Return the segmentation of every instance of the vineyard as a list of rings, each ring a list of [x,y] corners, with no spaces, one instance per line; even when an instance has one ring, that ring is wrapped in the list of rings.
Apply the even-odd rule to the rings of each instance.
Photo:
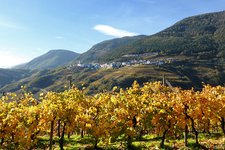
[[[175,150],[176,142],[181,141],[180,145],[187,148],[192,137],[193,142],[201,149],[208,149],[217,147],[222,149],[225,145],[225,87],[219,86],[213,87],[209,85],[204,85],[203,91],[185,90],[176,87],[172,88],[163,85],[159,82],[145,83],[142,87],[135,81],[131,87],[126,89],[119,89],[115,86],[111,92],[104,92],[91,96],[85,94],[83,90],[80,90],[74,87],[69,90],[58,93],[54,92],[40,93],[37,98],[30,93],[24,91],[18,94],[12,93],[8,93],[3,96],[0,101],[0,148],[5,149],[55,149],[57,144],[60,149],[65,149],[66,140],[76,136],[90,139],[90,148],[95,149],[99,148],[104,149],[109,149],[111,144],[119,141],[123,145],[124,149],[132,149],[135,142],[147,136],[155,135],[153,137],[159,139],[158,147],[165,148],[167,140],[172,140]],[[217,140],[213,141],[209,138],[203,142],[199,139],[200,135],[215,135],[219,135]],[[46,138],[47,142],[40,144],[42,138]],[[146,146],[145,149],[152,149]]]

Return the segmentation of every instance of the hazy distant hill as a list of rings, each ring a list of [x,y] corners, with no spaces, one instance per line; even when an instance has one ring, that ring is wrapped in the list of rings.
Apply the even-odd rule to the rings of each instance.
[[[48,52],[47,53],[35,58],[29,62],[25,64],[17,66],[14,68],[21,69],[29,69],[33,70],[38,69],[38,70],[42,69],[46,69],[55,68],[59,66],[62,66],[67,64],[71,61],[75,59],[75,58],[79,56],[79,54],[72,51],[66,50],[51,50]]]
[[[27,70],[11,69],[1,69],[0,67],[0,87],[3,87],[4,85],[18,81],[23,78],[25,78],[31,75],[32,73],[31,71]]]
[[[200,58],[225,58],[225,11],[221,11],[223,12],[212,13],[195,16],[184,19],[178,22],[172,26],[156,34],[151,36],[131,37],[127,39],[133,39],[126,43],[123,42],[126,38],[122,38],[106,41],[98,44],[82,55],[78,59],[85,61],[105,62],[110,61],[114,61],[120,59],[123,55],[128,54],[138,54],[152,52],[158,52],[161,54],[174,55],[172,54],[178,55],[197,56]],[[117,45],[109,47],[108,49],[109,45]]]

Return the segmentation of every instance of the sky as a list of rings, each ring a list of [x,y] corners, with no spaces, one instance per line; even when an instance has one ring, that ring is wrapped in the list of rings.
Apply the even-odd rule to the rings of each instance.
[[[14,66],[18,64],[24,63],[53,49],[64,49],[71,50],[78,53],[82,53],[88,50],[94,45],[102,41],[125,36],[146,35],[152,35],[174,24],[178,21],[187,17],[205,13],[221,11],[225,10],[225,0],[0,0],[0,68],[5,68]]]

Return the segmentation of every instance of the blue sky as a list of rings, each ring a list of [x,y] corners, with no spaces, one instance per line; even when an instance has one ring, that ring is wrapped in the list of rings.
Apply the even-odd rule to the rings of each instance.
[[[119,37],[137,35],[141,34],[150,35],[160,31],[172,25],[183,18],[204,13],[220,11],[225,10],[225,0],[0,0],[0,67],[7,67],[26,62],[52,49],[66,49],[81,53],[86,51],[92,47],[96,43],[106,40]]]

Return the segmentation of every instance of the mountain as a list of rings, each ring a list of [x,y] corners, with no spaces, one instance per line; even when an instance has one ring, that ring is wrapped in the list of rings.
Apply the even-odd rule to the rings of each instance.
[[[65,65],[69,63],[69,62],[73,60],[77,57],[79,56],[79,54],[72,51],[67,50],[63,50],[59,49],[60,50],[51,50],[48,52],[47,53],[35,58],[29,62],[28,63],[17,66],[14,68],[21,69],[28,69],[33,70],[38,69],[36,70],[47,69],[56,68],[56,67]]]
[[[144,82],[162,80],[163,73],[172,85],[183,86],[181,87],[189,88],[195,85],[190,79],[184,76],[183,77],[177,72],[172,72],[168,69],[167,69],[162,66],[158,66],[150,65],[152,66],[144,65],[140,66],[129,66],[117,69],[103,69],[97,70],[79,67],[75,66],[69,67],[59,68],[51,70],[42,70],[35,73],[30,76],[20,80],[18,82],[12,83],[0,88],[0,91],[5,91],[10,92],[15,91],[19,91],[21,86],[25,85],[28,91],[30,91],[35,94],[40,91],[57,91],[55,92],[62,91],[68,89],[69,83],[68,76],[72,77],[72,84],[81,89],[85,86],[85,90],[88,94],[92,94],[100,92],[107,90],[111,90],[115,85],[119,88],[125,88],[131,86],[134,80],[136,80],[141,84]]]
[[[46,90],[61,91],[65,90],[65,85],[69,85],[68,77],[72,75],[72,81],[74,85],[80,88],[85,85],[86,91],[90,94],[112,89],[113,86],[117,86],[123,88],[130,86],[135,79],[141,84],[148,81],[161,81],[164,74],[167,80],[171,83],[172,86],[179,86],[183,88],[189,88],[193,87],[198,90],[202,88],[202,83],[214,85],[224,85],[225,81],[225,11],[222,12],[212,13],[195,16],[184,19],[178,22],[172,26],[154,35],[148,36],[144,36],[126,37],[105,41],[95,45],[88,51],[73,60],[74,63],[80,61],[81,63],[90,62],[100,62],[100,63],[116,61],[124,61],[128,62],[135,59],[139,61],[143,60],[147,60],[150,62],[157,62],[162,61],[167,62],[160,65],[148,64],[150,65],[142,65],[138,64],[124,67],[111,69],[96,69],[78,67],[72,65],[49,70],[48,69],[39,71],[26,78],[22,79],[17,82],[6,85],[0,89],[2,91],[18,91],[21,85],[26,85],[29,90],[35,93],[41,90]]]
[[[77,58],[74,62],[78,62],[78,61],[87,63],[92,62],[98,62],[102,60],[106,55],[110,55],[114,50],[120,48],[120,47],[128,45],[135,42],[136,41],[142,39],[146,37],[145,35],[139,35],[141,36],[126,37],[120,38],[104,41],[95,45],[89,50],[86,52],[82,54],[78,57]]]
[[[152,52],[158,52],[164,55],[175,55],[196,56],[207,59],[212,58],[216,58],[220,59],[225,57],[225,11],[220,12],[212,13],[189,17],[178,22],[172,26],[156,34],[150,36],[132,37],[127,38],[130,39],[136,38],[135,39],[125,43],[123,42],[125,38],[121,38],[108,41],[100,43],[94,46],[88,51],[76,59],[86,62],[90,60],[94,62],[103,62],[123,60],[122,56],[129,54],[140,54]],[[109,45],[114,45],[116,40],[116,46],[112,46],[108,49]],[[121,45],[117,45],[118,42]]]
[[[1,69],[0,67],[0,87],[2,87],[8,84],[19,81],[20,79],[25,78],[31,75],[32,73],[31,71],[27,70],[11,69]]]

